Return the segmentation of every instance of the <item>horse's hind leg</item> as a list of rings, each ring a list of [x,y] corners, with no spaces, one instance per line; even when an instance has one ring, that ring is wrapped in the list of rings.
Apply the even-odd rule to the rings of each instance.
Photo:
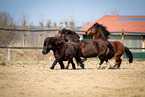
[[[117,68],[121,68],[120,67],[122,60],[120,57],[122,56],[120,56],[116,57],[115,55],[115,60],[116,62],[114,66],[115,68],[117,65]]]
[[[80,57],[76,58],[75,58],[78,64],[79,61],[81,67],[83,68],[81,69],[84,69],[84,65],[81,58]],[[86,57],[85,59],[87,59]]]
[[[121,68],[120,67],[122,60],[120,57],[119,60],[117,68]]]

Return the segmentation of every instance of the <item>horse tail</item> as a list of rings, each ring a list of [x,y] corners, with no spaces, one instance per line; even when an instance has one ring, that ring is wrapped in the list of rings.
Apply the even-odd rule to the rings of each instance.
[[[126,55],[129,59],[129,63],[132,63],[133,61],[133,57],[132,52],[128,49],[130,48],[125,47],[125,51]]]
[[[108,59],[112,59],[110,58],[114,57],[114,48],[110,42],[108,42],[107,46],[109,49],[109,53],[110,53],[108,57]]]
[[[76,47],[76,55],[75,59],[78,66],[80,66],[80,64],[79,64],[81,60],[80,56],[81,57],[80,45],[79,47],[78,43],[75,47]]]
[[[75,59],[78,66],[81,66],[84,70],[84,64],[83,63],[86,59],[87,58],[81,59],[81,54],[82,56],[80,47],[77,43],[77,51]]]

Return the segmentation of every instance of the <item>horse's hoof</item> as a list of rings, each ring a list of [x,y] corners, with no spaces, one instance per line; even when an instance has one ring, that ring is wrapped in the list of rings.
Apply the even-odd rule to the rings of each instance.
[[[84,69],[84,65],[81,65],[81,68]]]
[[[117,67],[117,69],[120,69],[120,67]]]
[[[117,66],[115,65],[112,67],[115,68]]]
[[[54,69],[54,67],[50,67],[50,69]]]
[[[80,66],[82,67],[83,70],[84,68],[84,66]]]
[[[65,69],[68,69],[68,67],[65,67]]]

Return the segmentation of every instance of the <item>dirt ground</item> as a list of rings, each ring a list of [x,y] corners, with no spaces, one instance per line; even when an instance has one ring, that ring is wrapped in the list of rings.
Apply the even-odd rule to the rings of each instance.
[[[54,70],[50,70],[49,67],[51,66],[52,62],[48,61],[25,61],[5,62],[4,64],[5,66],[0,65],[0,97],[145,97],[145,60],[135,60],[133,64],[128,64],[127,60],[124,60],[122,64],[120,69],[105,69],[97,70],[96,68],[96,64],[98,64],[99,59],[88,59],[85,63],[85,69],[81,69],[79,66],[76,70],[72,70],[71,64],[69,70],[61,70],[59,65],[57,63],[57,65]],[[112,59],[111,64],[115,61],[113,60]],[[103,64],[103,68],[107,65]]]

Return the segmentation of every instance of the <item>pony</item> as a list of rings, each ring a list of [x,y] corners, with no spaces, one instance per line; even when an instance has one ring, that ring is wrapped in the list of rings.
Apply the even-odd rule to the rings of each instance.
[[[115,68],[117,65],[117,68],[121,68],[120,67],[122,61],[121,57],[125,52],[126,54],[129,59],[129,63],[132,63],[133,61],[133,57],[132,52],[128,49],[130,48],[128,48],[121,43],[122,42],[116,41],[108,41],[108,40],[110,33],[106,28],[106,27],[97,23],[96,23],[86,31],[87,36],[88,35],[93,35],[93,39],[101,39],[101,40],[110,42],[113,46],[114,48],[114,53],[115,53],[114,57],[116,62],[114,66]]]
[[[98,56],[100,60],[100,62],[98,67],[99,69],[105,60],[107,64],[109,58],[110,60],[114,55],[114,49],[113,47],[109,42],[98,39],[92,40],[81,40],[80,42],[79,37],[79,35],[75,32],[70,30],[64,29],[61,30],[63,31],[60,31],[61,36],[60,34],[59,38],[60,36],[63,40],[72,41],[76,42],[79,46],[81,54],[81,57],[85,58],[96,57]],[[81,60],[82,62],[84,61],[82,60]]]
[[[80,36],[74,31],[63,28],[60,32],[59,30],[60,36],[59,37],[66,42],[78,42],[76,43],[80,42]],[[83,62],[87,60],[87,58],[81,58],[82,63]]]
[[[61,38],[57,37],[47,37],[44,41],[44,43],[42,53],[45,55],[51,51],[49,50],[52,50],[55,58],[55,60],[50,68],[50,69],[54,69],[54,68],[58,61],[62,70],[63,69],[65,68],[63,62],[64,61],[68,61],[68,64],[72,63],[70,64],[72,64],[72,68],[75,69],[76,69],[75,65],[73,61],[73,58],[75,58],[77,63],[78,63],[82,64],[80,65],[84,70],[84,64],[79,60],[81,60],[80,57],[81,55],[78,44],[74,42],[64,42]]]

